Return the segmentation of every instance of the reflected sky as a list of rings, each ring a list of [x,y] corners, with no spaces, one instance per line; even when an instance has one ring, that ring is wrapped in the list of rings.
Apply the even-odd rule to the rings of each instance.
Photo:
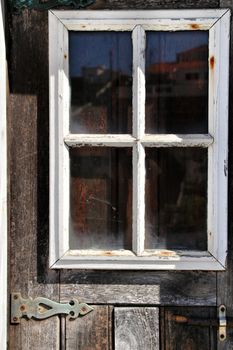
[[[194,48],[199,47],[208,43],[208,31],[181,31],[179,32],[147,32],[147,45],[150,49],[146,51],[146,60],[150,65],[150,62],[156,63],[161,62],[172,62],[176,61],[176,54]],[[171,33],[172,35],[172,41],[171,38]]]
[[[103,66],[107,69],[110,69],[124,73],[131,74],[132,66],[125,58],[131,56],[132,50],[132,45],[129,45],[131,34],[130,32],[70,32],[69,36],[70,54],[70,76],[73,77],[82,75],[82,67],[92,67]]]
[[[124,58],[131,55],[132,48],[129,44],[129,36],[131,36],[131,32],[77,32],[71,31],[69,34],[70,60],[70,76],[73,77],[82,75],[82,67],[95,67],[101,65],[108,69],[119,70],[123,73],[130,74],[131,72],[131,68]],[[150,50],[147,50],[146,62],[171,62],[176,60],[176,54],[201,45],[205,45],[208,41],[208,31],[184,31],[180,32],[172,32],[173,40],[167,40],[170,35],[171,37],[171,32],[153,32],[153,37],[147,34],[147,45],[150,46]]]

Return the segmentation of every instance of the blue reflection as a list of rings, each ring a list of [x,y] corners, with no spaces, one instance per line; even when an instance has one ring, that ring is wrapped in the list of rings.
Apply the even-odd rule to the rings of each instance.
[[[70,58],[70,77],[81,76],[83,73],[83,67],[96,67],[100,66],[104,68],[113,70],[127,74],[131,74],[132,66],[126,58],[132,56],[131,33],[129,32],[70,32],[69,36]]]
[[[197,31],[193,32],[187,31],[183,31],[181,32],[147,32],[147,42],[146,61],[149,66],[150,63],[167,62],[174,62],[177,58],[177,54],[205,45],[208,45],[208,31]]]

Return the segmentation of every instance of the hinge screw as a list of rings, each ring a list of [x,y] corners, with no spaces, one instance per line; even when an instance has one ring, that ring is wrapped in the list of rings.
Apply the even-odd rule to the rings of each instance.
[[[25,311],[25,305],[21,305],[20,309],[21,311]]]

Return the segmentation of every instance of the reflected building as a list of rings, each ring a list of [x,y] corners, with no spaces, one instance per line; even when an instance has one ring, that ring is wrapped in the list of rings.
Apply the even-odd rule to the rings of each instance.
[[[154,249],[158,248],[202,250],[206,250],[207,234],[207,154],[206,149],[190,148],[174,148],[158,149],[154,148],[146,151],[146,166],[147,170],[146,187],[146,238],[145,243],[146,249]],[[147,86],[146,113],[146,133],[181,133],[187,134],[208,132],[208,45],[203,45],[176,54],[176,60],[172,62],[164,62],[148,63],[146,69]]]
[[[152,64],[149,59],[146,69],[146,91],[147,95],[146,104],[146,133],[203,133],[207,132],[208,126],[207,116],[208,110],[208,46],[204,45],[175,54],[177,59],[173,62],[159,62]]]
[[[72,94],[71,98],[72,102],[71,113],[71,124],[72,132],[81,133],[131,133],[131,123],[129,113],[129,108],[131,111],[132,99],[132,76],[124,74],[120,71],[115,71],[103,66],[99,66],[95,67],[82,67],[82,75],[71,79],[71,88]]]
[[[207,150],[193,149],[152,149],[146,151],[146,181],[145,192],[146,208],[145,245],[146,249],[164,248],[173,249],[206,249],[207,187]],[[116,150],[101,148],[93,148],[72,153],[72,164],[77,164],[77,169],[71,168],[71,175],[71,246],[96,249],[100,247],[122,249],[130,249],[132,218],[132,156],[129,150],[121,154]],[[178,52],[174,61],[153,62],[150,58],[146,60],[146,133],[208,133],[208,52],[207,45],[199,45],[198,47]],[[72,133],[132,133],[132,74],[111,68],[111,60],[109,66],[100,65],[83,67],[79,76],[71,77],[71,112],[70,127]],[[100,164],[104,172],[99,174]]]

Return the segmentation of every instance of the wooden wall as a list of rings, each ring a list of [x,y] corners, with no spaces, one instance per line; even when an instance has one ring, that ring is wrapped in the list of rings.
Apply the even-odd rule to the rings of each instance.
[[[19,13],[14,13],[8,8],[8,51],[10,94],[8,121],[9,173],[10,191],[9,195],[10,277],[10,291],[21,292],[24,297],[44,296],[55,300],[66,301],[75,296],[88,303],[96,305],[95,311],[86,316],[85,324],[79,319],[71,323],[62,318],[54,317],[47,321],[40,322],[32,321],[23,321],[21,326],[10,325],[9,348],[14,349],[89,349],[111,349],[114,341],[116,349],[121,349],[124,337],[127,350],[132,341],[130,337],[133,317],[137,320],[135,327],[139,327],[141,322],[146,322],[142,338],[151,340],[150,347],[142,343],[138,349],[159,349],[159,335],[155,336],[149,332],[160,333],[160,349],[216,349],[216,332],[210,329],[203,331],[192,327],[188,329],[172,324],[170,315],[178,313],[196,316],[206,315],[215,316],[217,304],[226,304],[228,316],[233,316],[233,267],[232,240],[233,218],[232,214],[233,194],[233,147],[231,141],[229,147],[229,244],[228,267],[227,272],[143,272],[71,271],[52,271],[48,269],[49,215],[49,116],[48,83],[48,11],[23,10]],[[131,9],[206,8],[233,7],[232,1],[224,0],[147,0],[98,0],[88,9]],[[233,349],[233,332],[229,330],[227,341],[218,344],[219,349]],[[232,83],[230,89],[230,141],[233,134]],[[127,335],[122,334],[124,327],[127,327]]]

